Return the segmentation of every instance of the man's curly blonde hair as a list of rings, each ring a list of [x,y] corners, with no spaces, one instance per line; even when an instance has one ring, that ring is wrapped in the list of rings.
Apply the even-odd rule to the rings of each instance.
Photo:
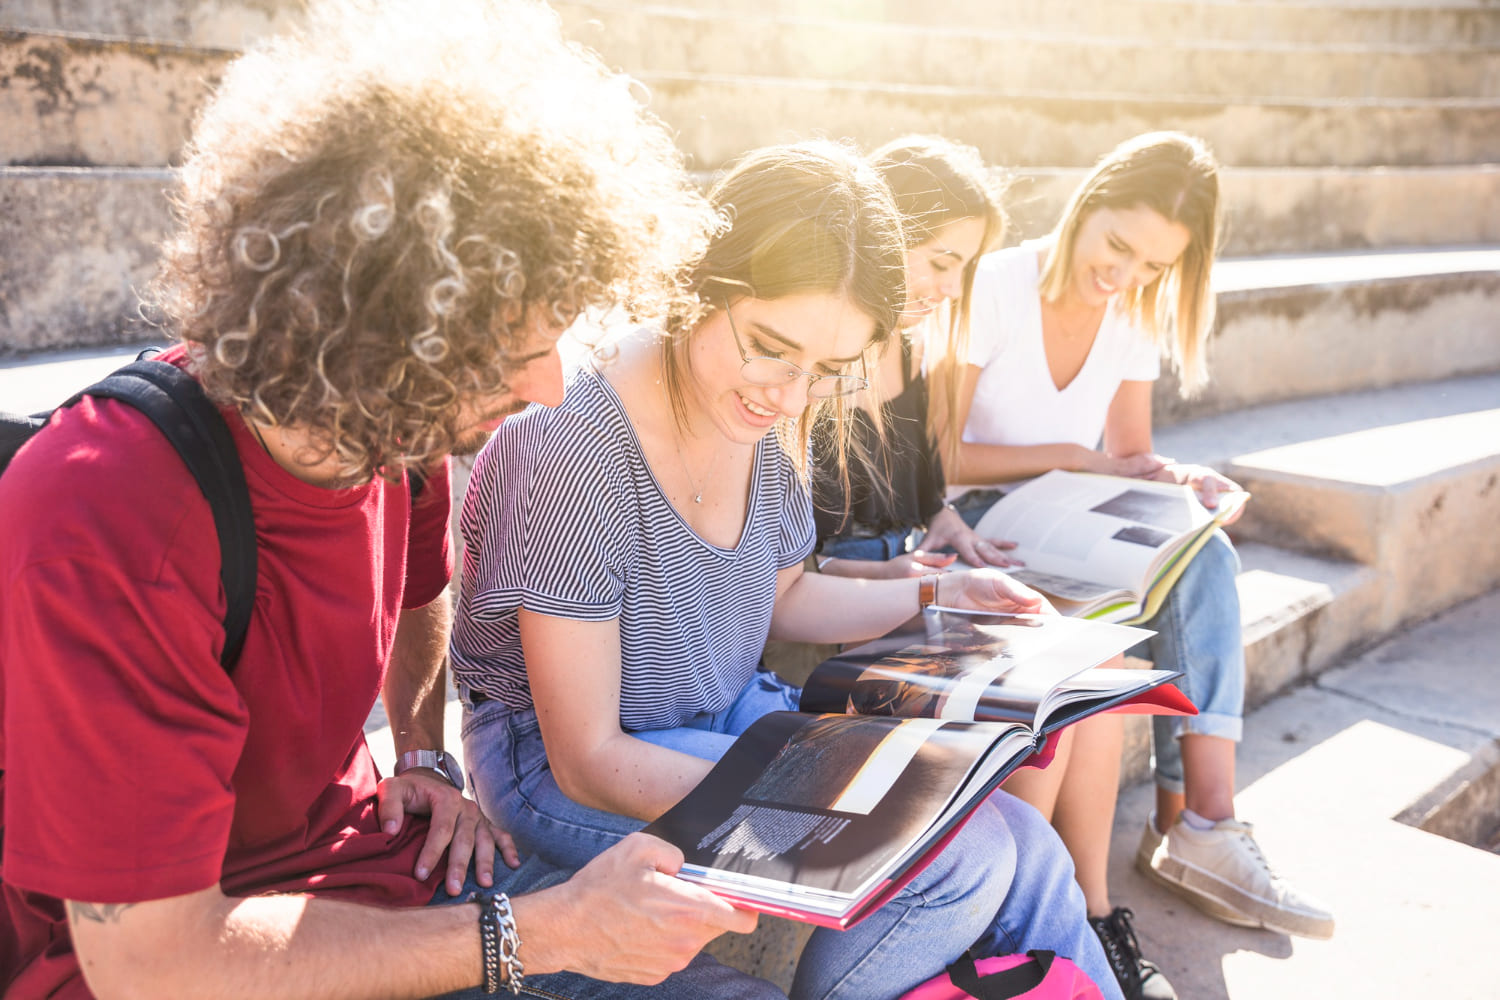
[[[479,398],[503,393],[510,352],[521,348],[523,323],[542,310],[564,325],[584,308],[619,304],[633,315],[662,314],[682,295],[671,278],[684,261],[697,258],[717,220],[682,170],[681,157],[664,128],[642,108],[628,78],[611,73],[591,54],[563,40],[551,9],[529,0],[339,0],[315,9],[308,27],[237,60],[198,123],[173,201],[178,221],[153,292],[167,322],[189,347],[196,371],[213,398],[260,422],[308,429],[315,443],[313,461],[336,455],[340,474],[354,480],[432,464],[462,439],[461,411]]]

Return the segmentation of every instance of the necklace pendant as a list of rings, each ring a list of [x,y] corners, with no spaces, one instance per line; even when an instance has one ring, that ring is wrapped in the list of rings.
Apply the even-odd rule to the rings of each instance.
[[[696,504],[702,504],[702,497],[701,493],[695,495],[693,499]]]

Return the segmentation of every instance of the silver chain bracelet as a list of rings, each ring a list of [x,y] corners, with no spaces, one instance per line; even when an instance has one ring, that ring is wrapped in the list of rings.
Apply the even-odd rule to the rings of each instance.
[[[524,968],[519,956],[521,944],[509,898],[505,893],[482,893],[477,896],[480,907],[479,921],[481,937],[483,979],[481,988],[485,994],[499,993],[502,987],[507,987],[513,995],[519,995],[524,977]]]
[[[499,921],[500,941],[500,962],[503,969],[505,982],[513,995],[519,995],[524,977],[524,967],[519,955],[521,944],[509,898],[503,892],[494,896],[494,909]]]

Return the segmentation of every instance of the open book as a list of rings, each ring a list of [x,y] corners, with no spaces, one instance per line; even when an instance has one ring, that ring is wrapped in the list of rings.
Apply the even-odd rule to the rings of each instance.
[[[1249,495],[1242,490],[1222,495],[1214,512],[1203,507],[1190,487],[1147,480],[1053,470],[1010,491],[993,505],[975,528],[982,537],[1016,541],[1014,554],[1026,566],[1005,570],[1009,576],[1045,594],[1061,614],[1134,624],[1152,617],[1185,568],[1217,528],[1243,506]]]
[[[1006,616],[932,609],[890,635],[827,660],[812,671],[797,711],[767,714],[743,733],[705,779],[646,829],[675,844],[686,854],[680,877],[704,885],[737,905],[824,926],[849,927],[891,897],[932,858],[1004,777],[1045,748],[1049,735],[1071,722],[1107,709],[1194,715],[1192,704],[1167,682],[1177,673],[1097,668],[1099,664],[1151,634],[1145,630],[1047,615]]]

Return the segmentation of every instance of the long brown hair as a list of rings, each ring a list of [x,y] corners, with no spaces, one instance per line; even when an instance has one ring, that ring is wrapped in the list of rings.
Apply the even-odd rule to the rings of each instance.
[[[1181,257],[1152,282],[1128,293],[1121,302],[1125,312],[1169,353],[1185,396],[1206,382],[1205,342],[1213,321],[1215,307],[1209,280],[1220,232],[1218,163],[1203,140],[1183,133],[1163,131],[1134,136],[1103,157],[1073,193],[1054,232],[1055,243],[1039,278],[1041,297],[1053,302],[1063,294],[1070,277],[1078,231],[1086,218],[1101,208],[1126,210],[1143,206],[1186,228],[1191,238]]]
[[[906,245],[909,251],[929,241],[945,225],[967,219],[979,219],[985,228],[978,253],[964,265],[959,298],[939,316],[947,321],[947,335],[928,356],[930,428],[942,437],[932,444],[939,447],[946,467],[955,467],[962,432],[950,415],[958,413],[960,382],[958,375],[966,361],[969,330],[970,296],[979,258],[1004,240],[1007,220],[1002,204],[1003,184],[973,147],[937,136],[909,135],[890,142],[871,153],[871,163],[889,185],[904,220]]]
[[[902,222],[889,190],[876,172],[851,147],[819,140],[757,149],[745,155],[710,189],[709,200],[724,218],[724,226],[682,278],[684,286],[695,297],[692,308],[669,314],[662,344],[662,365],[670,402],[678,422],[684,421],[691,368],[686,344],[712,312],[738,296],[773,299],[800,293],[843,293],[855,307],[874,320],[875,330],[866,352],[884,343],[896,329],[905,293]],[[777,437],[799,473],[806,476],[809,436],[820,413],[830,411],[841,429],[848,404],[847,396],[824,401],[812,400],[799,419],[777,423]]]

